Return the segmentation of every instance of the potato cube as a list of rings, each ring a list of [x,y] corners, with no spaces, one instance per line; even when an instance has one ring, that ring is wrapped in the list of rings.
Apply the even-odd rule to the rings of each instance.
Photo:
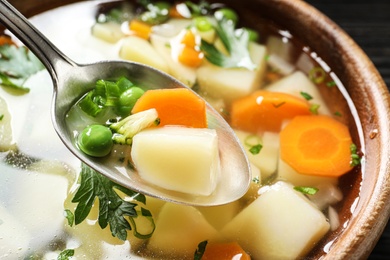
[[[217,232],[207,221],[200,212],[199,210],[194,207],[171,203],[166,203],[163,207],[156,222],[156,228],[153,235],[150,239],[147,248],[156,255],[162,253],[168,259],[191,259],[199,243],[205,240],[215,239],[217,236]]]
[[[264,179],[276,172],[279,154],[279,134],[270,132],[266,132],[261,136],[247,132],[239,130],[234,130],[241,143],[247,155],[250,162],[260,169],[261,173],[261,177]],[[263,146],[262,147],[259,153],[250,152],[250,149],[254,146],[259,144]]]
[[[109,22],[105,23],[95,23],[93,26],[91,31],[93,36],[94,36],[102,40],[113,44],[117,42],[122,38],[124,37],[124,34],[121,29],[121,25],[117,23],[113,22]]]
[[[136,168],[141,178],[155,185],[165,189],[196,195],[208,196],[213,192],[216,186],[220,168],[219,164],[218,143],[217,132],[213,129],[191,128],[176,126],[166,126],[142,131],[134,136],[131,154]]]
[[[265,89],[266,90],[277,92],[282,92],[290,94],[300,98],[302,98],[301,92],[304,92],[310,95],[312,98],[309,102],[313,104],[321,105],[320,106],[317,113],[322,114],[331,115],[329,109],[316,86],[302,71],[297,71],[267,86]]]
[[[281,180],[287,181],[291,183],[296,186],[302,186],[317,187],[319,184],[324,183],[329,183],[336,184],[338,183],[338,179],[339,178],[335,177],[311,176],[312,175],[301,174],[296,171],[289,165],[280,158],[279,157],[278,168],[278,179]]]
[[[329,230],[329,224],[322,212],[317,209],[304,195],[294,190],[292,186],[284,182],[279,182],[271,186],[263,187],[260,191],[260,196],[251,204],[242,211],[228,224],[221,231],[226,238],[237,241],[246,251],[250,252],[253,259],[295,259],[306,254]]]
[[[119,55],[121,58],[132,61],[141,63],[155,68],[164,72],[168,73],[168,66],[165,61],[160,55],[152,46],[148,41],[139,37],[135,36],[129,36],[123,40]]]
[[[228,105],[235,99],[242,97],[247,95],[259,87],[265,72],[266,64],[266,48],[262,45],[254,43],[250,43],[249,48],[251,59],[257,65],[256,69],[252,71],[244,68],[222,68],[206,62],[198,69],[197,74],[198,82],[201,90],[207,93],[211,96],[217,97],[221,96]]]

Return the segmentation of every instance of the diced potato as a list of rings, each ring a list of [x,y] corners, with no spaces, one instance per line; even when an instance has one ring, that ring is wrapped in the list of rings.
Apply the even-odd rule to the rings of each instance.
[[[165,72],[168,73],[169,70],[166,62],[147,40],[136,36],[129,36],[124,39],[119,53],[119,56],[124,59],[145,64]]]
[[[315,186],[318,190],[319,191],[315,194],[309,196],[310,200],[321,210],[325,210],[329,205],[333,205],[339,202],[343,199],[343,194],[339,187],[338,188],[337,183],[323,182]]]
[[[265,72],[266,64],[265,58],[266,54],[266,48],[262,45],[251,42],[249,46],[250,55],[252,60],[258,67],[253,71],[243,68],[222,68],[206,62],[197,70],[197,75],[198,81],[201,91],[207,92],[211,96],[217,97],[221,96],[228,106],[233,100],[247,95],[259,87]]]
[[[153,235],[150,239],[146,248],[155,254],[170,254],[168,255],[163,255],[168,259],[193,259],[193,255],[199,243],[205,240],[211,240],[217,238],[217,231],[207,221],[197,208],[194,207],[171,203],[166,203],[163,207],[156,222],[156,228]]]
[[[261,177],[264,179],[276,172],[279,154],[279,134],[270,132],[266,132],[261,136],[247,132],[239,130],[234,130],[241,143],[247,155],[250,162],[260,169],[261,173]],[[262,147],[261,150],[258,154],[254,154],[249,151],[253,146],[261,143]]]
[[[215,129],[191,128],[176,126],[166,126],[142,131],[133,137],[133,141],[131,155],[141,178],[153,184],[162,188],[189,194],[208,196],[213,192],[216,186],[219,175],[219,169],[218,138]]]
[[[329,230],[329,224],[326,220],[325,216],[302,194],[294,190],[292,186],[284,182],[279,182],[273,185],[261,188],[261,195],[256,200],[242,211],[228,224],[221,231],[226,238],[237,241],[246,251],[251,252],[252,259],[296,259],[310,251],[313,247]]]
[[[330,177],[314,176],[301,174],[296,171],[290,166],[286,163],[280,158],[279,157],[278,166],[278,174],[277,178],[280,180],[287,181],[291,183],[296,186],[302,186],[317,187],[319,184],[324,183],[328,183],[337,184],[339,178],[335,177]]]
[[[11,150],[15,148],[15,144],[13,141],[12,129],[11,124],[11,115],[9,112],[8,107],[6,101],[2,98],[0,96],[0,118],[1,116],[0,125],[0,137],[1,135],[0,142],[0,152],[5,151]]]
[[[291,63],[292,61],[293,56],[293,52],[295,48],[293,43],[287,39],[283,37],[275,36],[271,36],[267,38],[266,46],[269,54],[272,55],[276,55],[287,62]]]
[[[111,43],[115,43],[119,41],[120,39],[124,37],[124,34],[121,29],[121,25],[117,23],[113,22],[108,22],[106,23],[96,23],[92,26],[92,30],[91,31],[92,35],[104,41]]]
[[[321,95],[316,86],[305,74],[300,71],[297,71],[267,86],[265,90],[288,93],[297,97],[302,98],[301,92],[305,92],[314,98],[309,101],[312,104],[316,104],[320,105],[317,113],[322,114],[331,115],[330,111]]]
[[[268,63],[273,70],[283,75],[288,75],[292,73],[295,69],[295,66],[282,58],[279,55],[275,54],[270,54],[267,60]]]
[[[198,210],[202,213],[205,218],[216,230],[220,230],[223,226],[230,222],[233,218],[239,211],[241,206],[240,205],[239,201],[235,201],[230,203],[222,205],[210,207],[197,207]]]
[[[169,38],[173,37],[177,35],[184,29],[188,28],[192,24],[192,20],[190,19],[181,19],[171,18],[165,23],[158,25],[153,26],[152,29],[152,33],[158,36],[163,37]]]
[[[6,259],[7,255],[12,257],[15,259],[24,259],[26,253],[29,249],[29,243],[32,238],[27,229],[24,223],[19,221],[5,208],[0,204],[0,259]]]
[[[175,38],[168,38],[162,37],[158,35],[151,35],[150,39],[152,45],[165,61],[168,65],[169,70],[169,74],[188,86],[191,87],[195,84],[196,80],[196,68],[189,67],[184,65],[174,58],[171,52],[172,52],[171,42]]]

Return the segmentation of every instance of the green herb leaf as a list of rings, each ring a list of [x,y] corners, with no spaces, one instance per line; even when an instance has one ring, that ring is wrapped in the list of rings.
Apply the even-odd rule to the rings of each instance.
[[[250,153],[254,155],[255,155],[259,154],[263,146],[261,144],[257,144],[257,145],[252,146],[249,150]]]
[[[23,85],[28,78],[39,71],[44,69],[43,65],[36,56],[25,47],[17,47],[13,45],[2,45],[0,48],[0,82],[3,86],[18,90],[25,93],[29,92],[29,89],[24,87]]]
[[[341,112],[337,111],[333,113],[335,114],[334,115],[339,117],[343,117],[342,116]]]
[[[78,203],[74,213],[76,225],[82,222],[88,215],[97,197],[99,200],[99,212],[98,223],[103,230],[109,224],[112,235],[124,241],[127,237],[127,230],[132,230],[132,228],[125,216],[132,218],[136,218],[138,215],[135,209],[137,205],[136,203],[132,203],[124,200],[115,192],[114,188],[119,190],[132,198],[133,200],[145,203],[145,196],[130,190],[117,184],[90,168],[83,163],[80,175],[81,180],[80,185],[72,201],[74,203]]]
[[[311,113],[316,115],[318,114],[318,110],[320,107],[320,105],[318,104],[312,104],[309,109]]]
[[[70,210],[66,209],[65,209],[64,213],[65,217],[68,221],[68,225],[71,226],[73,226],[74,222],[74,215]]]
[[[206,240],[204,241],[203,241],[198,244],[198,248],[196,250],[194,254],[194,260],[201,260],[205,251],[206,247],[208,243],[208,241]]]
[[[70,258],[70,257],[74,256],[74,249],[67,249],[65,250],[64,250],[58,255],[57,260],[69,260]]]
[[[353,167],[359,165],[360,165],[361,161],[361,157],[357,154],[358,150],[357,152],[357,146],[355,144],[351,144],[350,146],[351,156],[351,160],[350,164],[352,168]]]
[[[4,114],[1,114],[0,117],[0,121],[4,118]]]
[[[324,82],[326,77],[326,73],[323,68],[319,67],[313,67],[309,72],[309,77],[315,84],[319,84]]]
[[[302,96],[307,100],[309,101],[310,100],[314,98],[309,94],[305,92],[302,91],[300,92],[301,96]]]
[[[314,187],[307,187],[301,186],[298,186],[294,187],[294,190],[298,191],[304,194],[311,195],[313,195],[317,193],[319,189]]]
[[[249,70],[254,70],[258,67],[252,61],[250,56],[248,47],[249,41],[249,34],[247,30],[240,30],[235,31],[234,24],[225,19],[221,19],[223,20],[218,21],[215,29],[218,35],[227,51],[228,51],[229,55],[227,56],[220,52],[215,46],[211,44],[206,41],[202,40],[201,45],[201,49],[205,54],[207,60],[215,65],[226,68],[245,68]]]

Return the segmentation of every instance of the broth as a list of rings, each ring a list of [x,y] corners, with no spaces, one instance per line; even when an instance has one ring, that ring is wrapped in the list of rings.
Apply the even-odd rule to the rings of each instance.
[[[50,80],[47,72],[39,72],[25,84],[31,88],[31,93],[21,96],[16,96],[0,88],[0,97],[4,98],[12,116],[13,138],[18,147],[13,151],[5,151],[1,153],[1,183],[8,184],[0,192],[0,228],[18,230],[17,234],[5,233],[9,243],[4,245],[0,239],[0,251],[4,255],[12,258],[33,256],[39,258],[56,257],[61,250],[75,248],[75,256],[87,259],[140,257],[173,259],[192,258],[196,245],[189,252],[184,237],[191,237],[199,243],[204,240],[223,241],[220,237],[220,230],[259,196],[255,194],[261,185],[270,185],[279,180],[274,171],[262,167],[260,180],[255,178],[248,194],[238,201],[225,206],[210,208],[188,208],[147,197],[145,208],[150,210],[155,219],[156,229],[155,234],[161,234],[159,240],[148,241],[137,238],[129,231],[125,241],[112,237],[109,228],[101,229],[98,224],[98,203],[96,202],[86,220],[78,225],[70,227],[63,215],[64,208],[73,211],[75,205],[71,201],[79,185],[77,181],[80,170],[80,163],[64,147],[50,126],[50,97],[52,93]],[[332,71],[312,50],[289,33],[265,21],[255,27],[260,36],[259,43],[264,47],[271,42],[283,48],[274,50],[279,55],[286,55],[287,63],[286,70],[293,68],[294,72],[284,72],[288,75],[304,75],[315,74],[314,79],[320,80],[315,85],[320,94],[314,101],[321,103],[318,114],[327,114],[348,126],[355,144],[363,151],[358,123],[353,105]],[[93,12],[97,9],[106,11],[116,5],[89,3],[80,3],[56,9],[33,18],[33,22],[42,30],[66,53],[77,62],[85,62],[119,57],[122,41],[108,43],[91,35],[89,30],[95,23]],[[350,187],[361,181],[360,165],[336,180],[327,180],[328,188],[334,192],[332,202],[327,204],[322,210],[325,218],[329,218],[328,213],[329,204],[338,212],[348,211],[358,195],[350,192]],[[339,219],[340,223],[327,232],[305,256],[309,257],[320,251],[326,252],[332,242],[348,223],[348,214],[342,213],[343,218]],[[228,97],[222,100],[206,88],[186,79],[180,79],[190,84],[230,121],[229,110],[231,105]],[[269,59],[261,85],[268,87],[283,77],[276,69],[271,67]],[[182,225],[181,229],[175,230],[170,226],[172,222],[179,222],[181,213],[189,218],[200,215],[204,216]],[[58,26],[69,23],[70,14],[80,12],[80,20],[72,21],[75,26],[68,26],[59,34]],[[270,144],[274,141],[275,134],[268,134]],[[128,201],[134,201],[124,194],[119,194]],[[57,18],[55,23],[47,23],[53,17]],[[161,27],[158,33],[163,34],[168,33]],[[200,227],[200,230],[190,230],[191,226]],[[132,6],[127,6],[131,18]],[[140,227],[149,226],[144,224],[141,217]],[[257,255],[246,248],[250,255]],[[316,201],[318,206],[322,202]],[[164,210],[160,211],[165,203]],[[44,98],[47,102],[41,102]],[[170,250],[164,251],[164,247]]]

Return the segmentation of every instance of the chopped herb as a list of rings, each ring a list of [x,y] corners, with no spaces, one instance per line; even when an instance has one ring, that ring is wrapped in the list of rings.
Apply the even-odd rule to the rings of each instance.
[[[337,111],[334,113],[335,116],[342,117],[342,116],[341,112]]]
[[[326,83],[327,87],[330,87],[328,88],[332,87],[336,86],[336,85],[335,81],[331,81]]]
[[[351,160],[350,164],[352,168],[353,167],[359,165],[360,165],[361,161],[361,157],[357,154],[357,146],[355,144],[351,144],[350,146],[351,156]]]
[[[254,155],[255,155],[259,154],[263,146],[261,144],[257,144],[257,145],[252,146],[249,150],[250,153]]]
[[[73,226],[74,222],[74,215],[70,210],[66,209],[64,211],[65,218],[67,219],[68,223],[69,226]]]
[[[0,45],[0,84],[6,87],[14,89],[23,93],[29,92],[29,89],[23,86],[26,80],[32,75],[45,68],[36,56],[25,47],[17,47],[13,45]]]
[[[256,184],[260,184],[260,180],[259,176],[257,176],[253,178],[252,181],[252,182]]]
[[[191,1],[185,1],[184,4],[188,9],[188,11],[191,15],[191,17],[202,16],[200,15],[205,15],[209,14],[211,10],[211,6],[210,5],[207,1],[203,0],[201,0],[198,4],[194,3]]]
[[[261,138],[260,138],[256,135],[248,135],[244,142],[245,146],[249,147],[248,151],[252,153],[254,155],[259,154],[263,146],[262,147],[262,142]]]
[[[300,92],[301,96],[302,96],[307,100],[309,101],[310,100],[314,98],[309,94],[305,92],[302,91]]]
[[[69,260],[70,258],[70,257],[74,256],[74,249],[66,249],[64,250],[58,255],[57,260]]]
[[[235,31],[234,24],[225,19],[217,21],[216,30],[218,35],[227,51],[228,51],[229,55],[227,56],[222,53],[213,45],[202,39],[201,45],[201,49],[205,54],[206,59],[210,62],[217,66],[228,68],[245,68],[249,70],[255,70],[257,66],[252,61],[250,57],[248,46],[249,42],[249,34],[247,30],[240,30],[239,32]]]
[[[81,223],[88,215],[96,199],[99,199],[99,211],[98,224],[103,230],[109,224],[112,235],[124,241],[127,237],[127,230],[136,230],[134,219],[140,216],[135,208],[138,204],[123,200],[115,191],[115,188],[129,196],[135,201],[145,204],[146,196],[128,189],[117,184],[90,168],[83,163],[82,166],[80,176],[80,185],[72,201],[72,202],[77,204],[74,214],[76,225]],[[151,233],[140,236],[140,238],[146,238],[151,236],[154,230]],[[131,226],[125,216],[129,219],[133,226]],[[150,213],[146,218],[150,219]],[[135,235],[139,234],[135,231]]]
[[[276,108],[279,108],[280,107],[286,103],[284,100],[283,102],[281,102],[277,104],[272,103],[274,104],[272,105]]]
[[[198,244],[198,248],[196,250],[194,254],[194,260],[201,260],[206,249],[206,247],[208,243],[208,241],[206,240],[204,241],[203,241]]]
[[[4,118],[4,114],[1,114],[0,117],[0,121]]]
[[[309,109],[312,114],[316,114],[316,115],[318,114],[318,110],[320,107],[320,105],[318,104],[312,104]]]
[[[309,77],[315,84],[319,84],[323,82],[325,82],[324,81],[326,77],[326,72],[320,67],[313,67],[309,72]]]
[[[298,186],[294,187],[294,190],[298,191],[304,194],[311,195],[313,195],[317,193],[319,189],[314,187],[307,187],[301,186]]]

